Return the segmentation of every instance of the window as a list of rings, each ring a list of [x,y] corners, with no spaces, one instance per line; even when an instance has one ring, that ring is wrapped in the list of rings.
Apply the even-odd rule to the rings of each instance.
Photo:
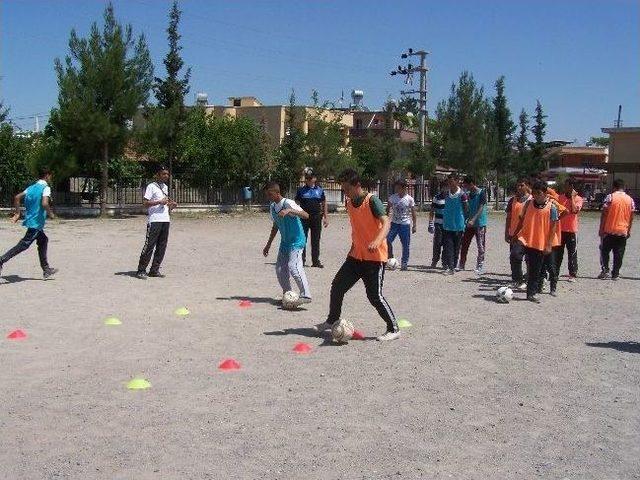
[[[362,119],[358,119],[356,120],[356,124],[355,128],[358,129],[362,129]]]
[[[233,99],[233,106],[236,107],[240,107],[241,105],[241,99],[237,98]]]
[[[376,125],[380,124],[379,123],[379,119],[374,119],[374,120],[373,124]]]

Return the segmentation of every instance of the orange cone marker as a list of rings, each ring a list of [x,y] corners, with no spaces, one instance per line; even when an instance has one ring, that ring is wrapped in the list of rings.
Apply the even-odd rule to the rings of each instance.
[[[23,331],[19,329],[9,333],[7,336],[7,339],[14,340],[21,340],[26,339],[27,335],[24,331]]]
[[[306,343],[301,342],[299,343],[298,343],[294,346],[293,351],[300,354],[305,354],[310,353],[312,350],[312,346]]]
[[[226,371],[238,370],[242,367],[240,365],[235,359],[229,358],[230,359],[226,359],[220,363],[218,368],[221,370]]]

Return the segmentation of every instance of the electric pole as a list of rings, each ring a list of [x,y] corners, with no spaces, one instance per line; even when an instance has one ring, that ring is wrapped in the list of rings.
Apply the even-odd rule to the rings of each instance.
[[[418,56],[420,59],[420,65],[416,67],[410,63],[406,67],[398,66],[397,70],[390,72],[391,76],[400,75],[405,75],[405,84],[413,85],[413,74],[417,72],[420,74],[419,90],[400,91],[401,95],[410,95],[419,94],[419,120],[420,126],[419,139],[421,147],[425,147],[426,127],[426,120],[427,112],[426,108],[427,94],[427,86],[426,82],[428,69],[426,65],[426,56],[430,53],[422,50],[414,51],[411,47],[406,52],[401,54],[401,59],[406,59],[411,56]]]

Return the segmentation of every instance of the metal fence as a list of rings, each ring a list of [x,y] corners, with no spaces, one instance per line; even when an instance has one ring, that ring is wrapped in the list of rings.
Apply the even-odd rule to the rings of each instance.
[[[224,205],[244,205],[248,203],[256,205],[267,205],[268,203],[261,186],[251,186],[251,200],[245,197],[243,188],[234,186],[201,188],[190,186],[179,179],[173,179],[170,196],[180,205],[201,205],[205,206]],[[58,206],[81,207],[96,207],[99,203],[98,180],[90,177],[74,177],[65,182],[62,188],[56,189],[52,195],[54,204]],[[107,189],[106,196],[107,204],[120,207],[137,206],[142,205],[144,190],[150,179],[140,179],[139,181],[113,184]],[[408,192],[415,200],[418,207],[428,205],[437,191],[438,182],[433,179],[408,180]],[[329,205],[344,205],[345,198],[339,183],[333,180],[318,183],[323,187]],[[392,179],[367,184],[367,190],[377,195],[386,202],[394,189]],[[283,194],[290,198],[295,197],[296,189],[305,184],[301,182],[295,185],[282,186]],[[0,196],[0,206],[8,206],[12,204],[13,193],[3,192]],[[490,192],[489,200],[494,201],[495,192]],[[504,201],[504,192],[500,192],[500,201]]]

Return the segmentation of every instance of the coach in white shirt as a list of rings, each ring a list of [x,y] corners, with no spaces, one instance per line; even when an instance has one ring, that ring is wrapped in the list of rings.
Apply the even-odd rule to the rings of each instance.
[[[156,173],[156,180],[147,186],[144,194],[143,205],[148,208],[148,223],[145,243],[139,261],[136,277],[143,280],[147,278],[146,269],[153,254],[153,261],[148,276],[164,278],[160,271],[160,267],[164,257],[168,241],[170,222],[170,212],[178,205],[169,198],[167,182],[169,178],[169,171],[164,167],[160,167]]]

